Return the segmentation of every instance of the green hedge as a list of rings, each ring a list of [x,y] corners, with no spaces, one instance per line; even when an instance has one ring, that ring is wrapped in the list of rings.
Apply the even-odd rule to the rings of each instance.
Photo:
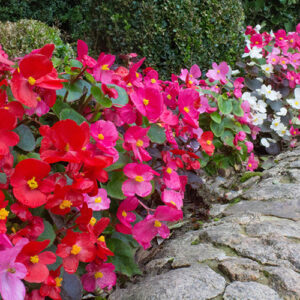
[[[258,24],[264,25],[263,30],[271,30],[275,31],[279,29],[284,28],[288,31],[294,31],[297,24],[300,20],[300,0],[268,0],[270,1],[262,0],[243,0],[243,7],[244,7],[246,22],[245,20],[246,25],[250,25],[254,26]]]
[[[56,47],[54,54],[57,57],[63,58],[67,56],[72,58],[75,54],[71,46],[63,42],[61,38],[59,29],[52,27],[50,27],[42,22],[34,20],[29,20],[23,19],[16,22],[0,22],[0,43],[2,47],[10,57],[18,57],[27,54],[34,49],[40,48],[48,43],[54,43]]]
[[[146,56],[148,64],[157,68],[164,74],[174,72],[178,73],[183,66],[189,67],[196,62],[202,69],[207,70],[213,61],[219,62],[225,60],[232,64],[243,48],[243,38],[241,34],[243,29],[244,15],[241,0],[141,0],[137,1],[127,0],[116,0],[112,1],[104,1],[90,9],[93,13],[92,22],[92,36],[96,42],[93,48],[116,53],[136,52],[142,56]]]
[[[93,53],[97,54],[101,51],[111,52],[116,54],[130,52],[136,52],[142,56],[146,56],[148,65],[158,68],[164,75],[168,75],[172,72],[178,73],[183,66],[189,67],[196,62],[204,71],[215,61],[219,62],[223,60],[233,62],[241,49],[242,38],[241,34],[244,18],[241,0],[122,0],[104,1],[82,0],[56,0],[48,1],[26,0],[22,1],[14,0],[8,0],[0,9],[0,20],[16,20],[20,18],[31,18],[40,20],[50,25],[57,25],[61,29],[69,34],[70,40],[75,41],[80,38],[87,41]]]

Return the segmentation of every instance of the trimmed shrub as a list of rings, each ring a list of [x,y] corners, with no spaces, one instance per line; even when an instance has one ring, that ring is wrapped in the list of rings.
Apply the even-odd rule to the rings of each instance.
[[[61,34],[59,29],[54,27],[50,27],[42,22],[34,20],[23,19],[16,22],[0,22],[0,43],[2,47],[10,57],[15,57],[22,56],[26,53],[28,53],[34,49],[39,48],[43,46],[48,43],[54,43],[56,47],[55,51],[54,56],[63,58],[67,56],[70,57],[74,56],[74,52],[70,45],[64,43],[60,36]]]
[[[283,25],[286,31],[292,31],[295,27],[299,21],[300,4],[299,0],[274,0],[270,1],[258,0],[243,0],[243,5],[245,13],[246,25],[250,25],[254,26],[258,24],[264,25],[264,30],[270,31],[271,29],[275,31],[282,28]]]
[[[113,1],[104,1],[93,9],[94,15],[91,19],[94,39],[96,43],[92,45],[94,49],[116,53],[127,53],[134,52],[147,57],[147,64],[160,69],[161,73],[166,74],[179,71],[182,66],[190,66],[196,62],[203,69],[208,69],[213,61],[221,61],[225,60],[230,63],[235,60],[241,48],[242,42],[241,32],[244,19],[242,4],[239,0],[220,1],[216,0],[199,0],[195,1],[189,0],[168,0],[164,1],[158,0],[153,1],[147,0],[136,1],[126,0],[117,0]]]

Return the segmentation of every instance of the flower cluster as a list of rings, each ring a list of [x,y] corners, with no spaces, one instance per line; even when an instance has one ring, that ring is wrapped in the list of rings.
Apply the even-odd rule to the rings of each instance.
[[[274,33],[261,32],[261,26],[252,27],[248,26],[245,33],[246,41],[246,46],[244,55],[243,55],[245,62],[242,66],[245,71],[245,81],[247,90],[245,89],[242,97],[249,109],[249,113],[251,121],[254,125],[259,127],[260,133],[260,142],[267,150],[271,148],[279,141],[283,141],[293,147],[295,144],[299,135],[300,83],[300,24],[298,24],[295,32],[287,32],[281,29]]]
[[[0,293],[3,299],[35,299],[61,299],[61,288],[67,293],[64,283],[64,274],[80,274],[84,290],[97,294],[110,289],[116,284],[116,272],[130,276],[139,270],[127,253],[133,253],[138,244],[147,249],[157,235],[166,238],[171,234],[167,224],[181,219],[184,196],[188,175],[196,174],[200,167],[211,173],[247,160],[247,169],[254,170],[258,165],[253,153],[253,145],[250,138],[258,133],[257,124],[253,123],[249,104],[243,97],[244,77],[235,78],[226,62],[213,63],[212,68],[204,76],[196,64],[189,69],[182,69],[180,75],[173,75],[170,81],[160,81],[158,72],[152,68],[140,69],[145,59],[137,60],[134,53],[128,55],[130,61],[127,67],[114,65],[115,56],[101,53],[97,60],[88,55],[88,46],[82,41],[78,41],[78,55],[76,60],[71,60],[62,74],[58,74],[51,60],[54,46],[50,44],[38,49],[15,61],[10,61],[1,49],[0,56],[0,182],[1,189],[0,198],[0,272],[1,278]],[[159,206],[151,201],[151,194],[161,195]]]

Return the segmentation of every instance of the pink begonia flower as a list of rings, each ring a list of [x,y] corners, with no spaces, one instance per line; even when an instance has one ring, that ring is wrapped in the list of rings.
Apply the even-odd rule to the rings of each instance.
[[[97,211],[109,209],[110,205],[110,200],[107,196],[107,192],[105,189],[101,188],[97,190],[99,191],[98,192],[96,196],[91,197],[86,194],[84,197],[84,199],[88,206],[90,208],[94,211]]]
[[[195,107],[195,103],[199,102],[200,97],[198,92],[193,89],[188,88],[180,91],[178,99],[178,106],[179,110],[184,116],[183,121],[187,123],[194,128],[198,128],[199,127],[198,122],[199,113]]]
[[[296,27],[296,32],[299,33],[300,33],[300,23],[298,23]]]
[[[151,245],[151,241],[158,233],[162,238],[166,238],[169,236],[170,232],[169,228],[163,223],[160,221],[176,221],[182,219],[183,215],[182,211],[168,206],[158,206],[154,214],[155,215],[149,215],[143,220],[135,224],[132,230],[132,233],[135,240],[145,249],[149,248]]]
[[[83,65],[88,67],[87,71],[90,73],[92,72],[91,70],[96,64],[96,60],[89,56],[88,55],[88,46],[84,41],[80,40],[78,40],[77,43],[77,60],[81,62]]]
[[[226,81],[226,76],[229,71],[229,68],[226,62],[221,62],[218,66],[218,64],[214,62],[212,65],[213,69],[211,69],[207,72],[206,76],[211,79],[220,81],[223,84],[225,84],[227,80]]]
[[[11,248],[12,246],[11,242],[10,241],[6,234],[0,234],[0,251],[6,250],[7,248]]]
[[[181,184],[179,175],[178,174],[175,170],[175,168],[170,165],[169,165],[164,169],[163,174],[163,180],[166,186],[171,189],[178,190],[181,188]]]
[[[159,77],[158,72],[154,70],[152,70],[147,73],[147,74],[144,78],[144,82],[146,87],[147,86],[153,87],[160,90],[161,88],[160,83],[162,82],[158,79]]]
[[[300,65],[300,53],[288,53],[289,60],[289,64],[291,64],[295,69],[296,71],[297,69]]]
[[[106,288],[110,289],[116,284],[116,280],[117,278],[115,272],[114,274],[115,266],[111,263],[103,263],[101,264],[91,263],[86,266],[86,269],[87,273],[83,275],[81,279],[82,281],[83,286],[86,291],[91,292],[96,291],[94,290],[98,288],[102,289]]]
[[[288,71],[286,75],[286,77],[289,81],[289,87],[291,88],[295,88],[296,86],[296,81],[298,74],[293,71]]]
[[[289,130],[291,135],[294,136],[296,136],[300,134],[300,132],[299,128],[294,128],[292,125],[290,129],[291,130]]]
[[[252,152],[254,147],[252,142],[247,141],[246,143],[245,141],[245,144],[247,148],[247,153],[251,153]]]
[[[160,175],[154,171],[151,167],[145,164],[139,163],[130,163],[125,166],[123,170],[125,175],[129,178],[122,185],[122,190],[125,196],[133,196],[136,194],[142,197],[146,197],[151,193],[152,189],[152,185],[150,181],[153,179],[153,174]]]
[[[201,75],[201,71],[198,65],[194,64],[189,71],[186,69],[181,69],[181,73],[179,77],[182,81],[187,82],[185,83],[189,86],[194,84],[197,85],[199,84],[199,80],[197,80]]]
[[[179,192],[173,190],[169,190],[165,189],[162,193],[162,200],[165,204],[178,209],[181,209],[183,205],[183,194]]]
[[[148,118],[150,122],[156,122],[162,113],[163,111],[163,99],[161,94],[158,89],[150,87],[146,87],[144,88],[139,88],[137,91],[130,94],[131,99],[134,104],[139,112],[144,116]]]
[[[284,57],[280,57],[279,59],[279,63],[285,71],[287,68],[287,64],[288,64],[290,63],[288,58]]]
[[[24,246],[24,245],[28,243],[27,239],[22,238],[17,242],[15,246],[6,249],[0,252],[0,293],[3,299],[4,300],[12,300],[10,299],[19,300],[23,300],[25,297],[25,291],[26,293],[25,287],[21,279],[25,278],[27,273],[27,269],[24,264],[15,262],[16,258]]]
[[[134,222],[136,219],[136,215],[132,212],[130,211],[134,211],[138,206],[139,202],[137,198],[135,197],[127,197],[127,198],[123,200],[119,206],[116,214],[118,219],[119,219],[120,223],[116,225],[116,231],[126,234],[131,234],[132,225],[130,223]]]
[[[234,84],[234,92],[233,92],[235,97],[237,98],[241,98],[242,96],[242,92],[241,90],[244,86],[243,81],[244,83],[244,79],[243,77],[239,77],[235,79]]]
[[[90,131],[91,136],[96,140],[97,146],[101,149],[110,148],[115,146],[118,138],[118,132],[114,124],[110,121],[99,120],[94,123],[91,124]]]
[[[144,86],[142,82],[143,78],[141,74],[137,72],[138,70],[141,66],[146,58],[144,57],[139,61],[131,66],[129,70],[129,74],[126,76],[125,81],[127,81],[127,87],[129,88],[133,86],[136,87],[142,87]]]
[[[249,157],[248,160],[246,169],[250,171],[254,171],[258,166],[259,163],[256,159],[255,161],[254,153],[252,152]]]
[[[251,44],[250,45],[252,49],[255,45],[258,48],[263,48],[263,42],[262,35],[260,34],[255,34],[253,35],[252,35],[250,40]]]
[[[241,151],[241,147],[238,147],[238,143],[239,141],[243,141],[246,137],[246,133],[242,131],[238,132],[235,136],[234,141],[233,139],[233,143],[239,151],[240,149]]]
[[[171,126],[175,126],[178,125],[179,120],[177,115],[176,115],[171,111],[166,108],[166,106],[165,105],[164,110],[160,117],[160,120],[164,123]]]
[[[99,81],[105,84],[107,84],[111,83],[112,79],[114,73],[110,68],[113,64],[115,60],[115,56],[110,54],[101,53],[98,58],[96,65],[94,66],[93,75],[96,81]]]
[[[149,146],[149,139],[147,135],[148,132],[150,128],[144,128],[137,126],[133,126],[128,128],[124,135],[124,141],[123,148],[128,151],[133,151],[135,158],[141,162],[144,161],[148,161],[152,158],[149,154],[145,149]]]

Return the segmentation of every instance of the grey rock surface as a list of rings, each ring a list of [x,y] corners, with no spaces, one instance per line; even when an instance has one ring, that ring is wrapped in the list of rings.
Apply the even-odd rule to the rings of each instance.
[[[131,286],[125,290],[116,290],[109,298],[109,300],[189,300],[201,300],[210,299],[222,294],[225,288],[225,279],[207,266],[202,266],[199,264],[189,268],[177,269],[154,277],[146,278],[142,283]]]
[[[278,294],[274,290],[267,286],[259,283],[253,282],[242,282],[236,281],[227,286],[227,287],[224,294],[224,299],[227,300],[277,300],[281,299]]]
[[[118,289],[110,296],[109,300],[180,300],[189,299],[193,300],[208,299],[246,300],[300,300],[300,151],[300,147],[278,155],[261,177],[253,177],[241,184],[237,177],[223,178],[219,176],[214,179],[204,178],[205,185],[199,190],[199,194],[213,202],[218,198],[225,198],[234,200],[231,204],[213,204],[211,211],[212,218],[219,217],[209,222],[203,224],[199,230],[176,234],[176,237],[166,241],[158,247],[145,251],[141,251],[138,255],[138,262],[144,266],[145,276],[136,279],[136,283],[129,283],[125,289]]]

